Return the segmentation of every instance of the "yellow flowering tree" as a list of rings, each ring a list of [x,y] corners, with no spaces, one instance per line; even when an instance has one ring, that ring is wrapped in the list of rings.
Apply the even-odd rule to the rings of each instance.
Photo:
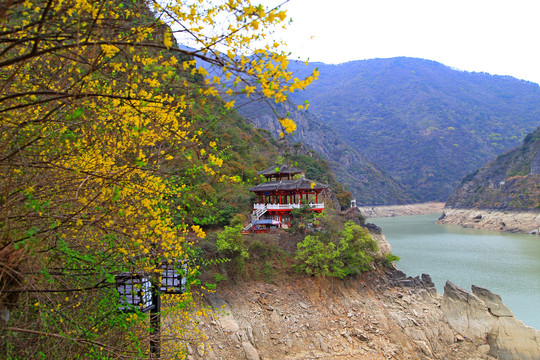
[[[114,287],[114,274],[142,272],[159,281],[163,264],[189,263],[189,239],[206,236],[201,228],[182,221],[185,210],[179,200],[191,191],[187,178],[201,172],[228,182],[232,180],[218,175],[223,162],[215,141],[205,138],[204,106],[217,106],[219,95],[227,94],[226,110],[234,107],[234,95],[259,96],[278,102],[284,101],[289,93],[306,87],[317,75],[298,80],[287,69],[287,60],[276,41],[260,46],[270,27],[284,23],[286,16],[280,9],[251,4],[251,0],[195,1],[163,1],[15,0],[1,3],[0,10],[0,305],[3,320],[1,352],[13,358],[143,358],[148,356],[146,316],[139,312],[128,315],[117,312],[119,298]],[[180,316],[166,336],[179,346],[164,347],[181,355],[183,341],[200,341],[200,336]],[[189,307],[189,293],[171,300],[177,309]],[[294,131],[294,122],[281,118],[284,131]],[[184,275],[196,284],[196,266]],[[189,45],[189,49],[177,46],[176,38]],[[205,61],[210,67],[197,67],[197,60]]]

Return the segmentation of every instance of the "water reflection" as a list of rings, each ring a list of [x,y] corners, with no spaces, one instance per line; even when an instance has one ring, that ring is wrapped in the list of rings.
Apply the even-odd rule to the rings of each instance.
[[[455,225],[440,225],[435,223],[440,214],[386,218],[376,218],[367,220],[380,226],[393,249],[393,253],[401,258],[397,266],[408,275],[416,276],[422,273],[430,274],[439,292],[442,293],[445,282],[449,280],[469,291],[472,284],[485,287],[500,295],[505,303],[511,308],[517,318],[540,330],[540,237],[526,234],[512,234],[463,228]]]

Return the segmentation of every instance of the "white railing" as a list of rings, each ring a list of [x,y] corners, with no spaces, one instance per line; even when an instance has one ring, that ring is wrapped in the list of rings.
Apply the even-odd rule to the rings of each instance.
[[[255,203],[254,206],[254,210],[262,209],[265,208],[269,210],[282,210],[297,209],[303,206],[303,204],[261,204]],[[309,203],[309,207],[316,209],[324,209],[324,203]]]

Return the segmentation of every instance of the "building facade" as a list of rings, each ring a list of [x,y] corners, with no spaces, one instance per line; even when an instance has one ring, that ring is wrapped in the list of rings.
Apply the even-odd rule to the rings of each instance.
[[[281,228],[285,229],[289,228],[292,220],[291,213],[293,209],[298,209],[305,205],[312,211],[319,213],[324,210],[324,203],[319,201],[319,196],[322,191],[328,189],[328,185],[305,179],[303,174],[303,170],[286,165],[282,165],[272,167],[258,172],[258,174],[264,176],[266,181],[254,187],[248,189],[257,195],[257,201],[254,205],[250,224],[243,230],[253,232],[266,232]]]

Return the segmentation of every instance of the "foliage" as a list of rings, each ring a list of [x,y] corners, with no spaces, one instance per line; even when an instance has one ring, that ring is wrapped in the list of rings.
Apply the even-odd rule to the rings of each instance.
[[[397,256],[390,253],[391,254],[387,254],[384,260],[384,263],[386,267],[391,268],[395,262],[399,261],[400,259],[401,258]]]
[[[361,225],[364,225],[366,221],[366,219],[364,215],[360,212],[359,212],[358,216],[358,220]]]
[[[241,233],[242,229],[241,225],[236,225],[238,226],[232,227],[225,226],[224,230],[217,235],[217,241],[216,243],[218,251],[235,256],[239,256],[243,258],[249,258],[249,254],[243,238]]]
[[[300,262],[298,267],[309,275],[324,276],[334,276],[342,278],[346,275],[343,269],[344,265],[340,258],[339,253],[334,243],[326,241],[320,236],[312,235],[307,235],[298,245],[298,250],[296,254],[295,259]]]
[[[231,275],[234,276],[243,272],[245,267],[245,260],[249,258],[248,248],[241,233],[242,231],[242,225],[238,225],[234,227],[225,226],[224,230],[217,235],[217,240],[216,244],[218,252],[223,256],[231,260],[230,269]]]
[[[253,5],[250,0],[166,2],[148,1],[29,0],[4,2],[0,10],[0,179],[0,251],[2,263],[10,266],[2,270],[0,306],[13,309],[10,325],[2,331],[1,352],[12,358],[145,358],[148,354],[147,316],[140,313],[129,315],[116,311],[118,303],[114,275],[120,272],[144,272],[158,285],[163,262],[188,262],[194,256],[187,240],[206,237],[201,225],[208,224],[212,214],[205,211],[205,197],[212,194],[213,186],[197,188],[203,181],[237,183],[243,180],[230,168],[223,174],[220,170],[229,160],[220,145],[219,135],[229,135],[215,124],[231,116],[234,98],[222,105],[220,94],[257,96],[253,78],[259,83],[259,97],[282,103],[290,93],[305,87],[317,77],[317,72],[303,79],[294,78],[287,69],[288,61],[276,42],[260,48],[258,40],[266,36],[269,26],[280,25],[285,19],[284,11]],[[187,325],[190,316],[172,322],[168,356],[181,356],[186,341],[200,341],[199,335]],[[189,308],[189,293],[172,300],[169,310],[178,314]],[[234,214],[234,206],[220,208],[215,219],[225,224]],[[197,266],[190,266],[187,278],[192,285],[198,285]],[[212,72],[196,66],[196,58],[213,64]],[[195,50],[178,47],[173,36],[179,36]],[[281,119],[284,132],[293,128],[289,119]],[[218,72],[231,82],[220,83]]]
[[[377,249],[376,243],[366,229],[349,221],[344,224],[343,229],[338,233],[338,237],[335,241],[324,233],[320,233],[306,236],[297,246],[298,248],[295,258],[298,262],[297,268],[310,275],[323,276],[330,276],[342,278],[348,275],[358,274],[369,269]]]

